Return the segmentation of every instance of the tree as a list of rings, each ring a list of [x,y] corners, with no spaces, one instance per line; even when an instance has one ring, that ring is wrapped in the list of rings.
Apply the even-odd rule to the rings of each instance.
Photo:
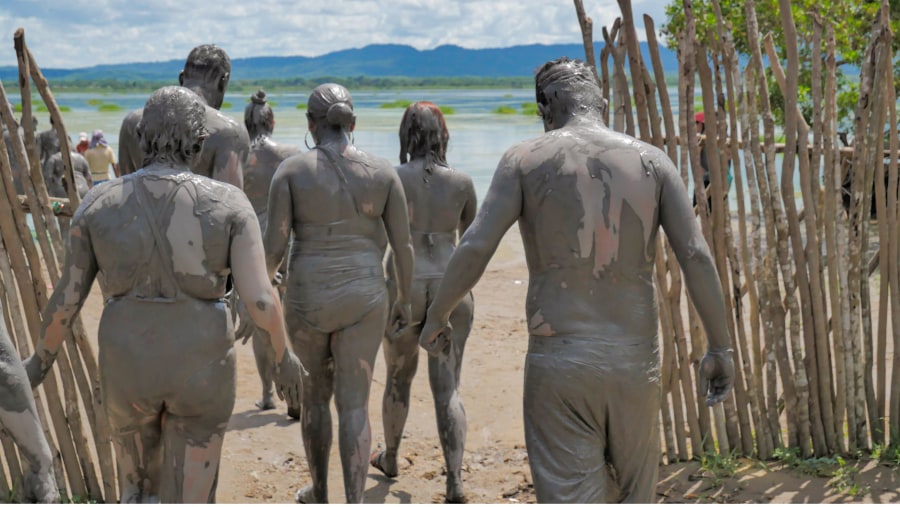
[[[858,97],[858,75],[861,61],[870,38],[871,27],[877,17],[881,2],[877,0],[792,0],[792,11],[797,28],[800,58],[802,63],[798,84],[801,110],[808,123],[812,114],[811,93],[811,44],[814,17],[818,15],[827,23],[831,23],[835,29],[838,58],[838,117],[843,131],[852,127],[852,116]],[[719,0],[724,19],[730,24],[736,49],[743,58],[750,55],[747,39],[744,0]],[[780,58],[786,58],[783,32],[779,15],[778,0],[758,0],[756,10],[761,34],[772,33]],[[666,21],[661,28],[667,47],[677,49],[677,34],[684,28],[684,14],[681,0],[674,0],[666,6]],[[708,37],[715,32],[716,21],[711,0],[694,0],[693,6],[697,24],[697,37],[701,44],[708,45]],[[784,122],[784,100],[767,67],[773,111],[779,124]],[[900,27],[900,0],[889,0],[892,30],[896,33]],[[900,91],[900,66],[895,66],[894,81],[896,90]],[[900,38],[894,38],[894,54],[900,49]]]

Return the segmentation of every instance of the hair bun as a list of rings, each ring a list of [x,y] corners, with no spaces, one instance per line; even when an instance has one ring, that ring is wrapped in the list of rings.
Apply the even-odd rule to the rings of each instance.
[[[351,124],[355,119],[352,107],[346,102],[338,102],[329,106],[326,115],[327,122],[331,125],[345,126]]]
[[[265,92],[262,90],[258,90],[255,94],[251,96],[251,101],[255,104],[260,105],[264,105],[267,101]]]

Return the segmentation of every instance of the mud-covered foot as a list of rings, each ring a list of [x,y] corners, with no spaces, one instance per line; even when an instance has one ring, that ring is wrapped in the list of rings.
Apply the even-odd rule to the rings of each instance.
[[[24,487],[28,501],[38,503],[60,503],[60,494],[55,479],[50,470],[47,470],[41,473],[28,473],[25,478]]]
[[[392,478],[397,477],[398,471],[396,459],[392,460],[386,456],[387,452],[378,448],[377,450],[370,455],[370,465],[382,472],[386,476]]]
[[[272,395],[266,395],[261,399],[256,401],[255,405],[258,409],[262,411],[269,410],[276,408]]]
[[[461,478],[455,478],[451,475],[448,474],[445,499],[445,503],[466,503],[466,499],[463,491],[463,487]]]
[[[311,504],[320,503],[316,501],[312,485],[307,485],[297,490],[295,494],[295,502],[299,504]]]
[[[300,420],[301,415],[301,411],[299,407],[294,407],[288,406],[287,413],[288,416],[292,419],[296,420]]]

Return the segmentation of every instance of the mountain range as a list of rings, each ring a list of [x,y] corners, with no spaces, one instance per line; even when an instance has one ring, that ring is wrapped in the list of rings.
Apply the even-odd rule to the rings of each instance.
[[[486,49],[469,49],[453,45],[445,45],[422,51],[408,45],[376,44],[359,48],[336,51],[316,57],[294,56],[266,56],[232,59],[232,79],[237,80],[367,76],[372,77],[530,77],[541,64],[561,56],[584,59],[584,47],[579,44],[542,45],[538,44]],[[43,74],[50,80],[81,81],[112,80],[125,82],[146,81],[166,81],[174,79],[183,68],[183,59],[158,62],[143,62],[103,65],[72,69],[42,68]],[[660,57],[666,74],[677,72],[678,65],[676,51],[660,47]],[[19,73],[15,66],[0,67],[0,80],[16,80]],[[646,42],[641,44],[644,60],[649,63],[649,53]],[[605,43],[596,42],[595,53],[598,57]]]

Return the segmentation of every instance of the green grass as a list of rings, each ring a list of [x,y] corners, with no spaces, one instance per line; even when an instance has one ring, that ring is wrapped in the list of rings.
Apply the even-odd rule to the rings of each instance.
[[[303,103],[299,103],[294,107],[299,110],[303,110],[307,109],[307,104]]]
[[[109,103],[105,103],[98,106],[98,111],[103,112],[108,112],[121,111],[123,106],[116,104]]]
[[[102,104],[103,102],[102,100],[98,99],[89,99],[87,102],[88,105],[94,106],[98,106]]]
[[[455,114],[455,109],[449,106],[439,106],[439,110],[445,115],[450,115]]]
[[[233,105],[231,102],[224,101],[221,106],[220,109],[232,109]]]
[[[870,490],[870,486],[860,485],[856,481],[859,470],[858,464],[851,464],[840,456],[829,457],[801,458],[799,450],[795,448],[779,448],[774,451],[773,456],[798,472],[807,475],[826,478],[830,478],[828,485],[840,493],[855,496],[864,495]]]
[[[398,99],[391,102],[386,102],[379,105],[380,108],[386,109],[401,108],[405,108],[412,104],[412,101],[403,99]]]
[[[505,105],[501,105],[503,106],[499,106],[492,111],[494,114],[509,115],[513,114],[517,114],[518,111],[513,107]]]
[[[715,451],[707,451],[700,457],[700,469],[708,473],[714,486],[718,486],[726,478],[733,477],[737,470],[739,463],[733,452],[728,455],[724,456]]]

